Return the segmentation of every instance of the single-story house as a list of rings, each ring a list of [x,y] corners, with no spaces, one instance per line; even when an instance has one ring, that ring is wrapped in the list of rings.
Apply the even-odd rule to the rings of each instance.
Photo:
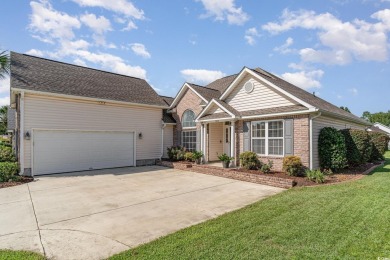
[[[159,96],[155,91],[145,80],[84,67],[64,63],[22,54],[11,52],[11,106],[16,109],[14,131],[16,142],[16,152],[22,175],[34,175],[117,167],[145,165],[152,164],[163,156],[164,149],[172,144],[174,120],[171,116],[166,114],[170,100]],[[172,136],[168,139],[163,140],[165,136]]]
[[[145,80],[89,68],[22,54],[11,52],[11,107],[15,109],[13,130],[17,157],[21,167],[21,175],[35,175],[118,167],[154,164],[157,160],[167,156],[166,148],[175,145],[182,145],[191,151],[198,150],[204,153],[203,163],[216,161],[219,154],[226,153],[235,158],[234,164],[238,165],[239,154],[245,151],[255,151],[262,161],[273,160],[275,169],[281,170],[283,157],[289,155],[300,156],[304,165],[311,168],[319,168],[318,149],[318,135],[323,127],[330,126],[340,129],[349,128],[366,129],[370,123],[329,103],[322,99],[260,68],[252,69],[244,67],[239,73],[219,79],[205,86],[185,83],[174,98],[159,96]]]
[[[273,160],[275,170],[281,170],[284,156],[291,155],[299,156],[305,166],[313,169],[319,167],[318,146],[318,138],[321,129],[328,126],[340,129],[348,128],[365,129],[372,124],[350,113],[345,111],[322,99],[260,68],[251,69],[244,67],[239,73],[219,79],[205,86],[201,86],[189,83],[183,85],[170,106],[170,110],[177,123],[174,138],[174,144],[183,146],[190,150],[203,150],[205,162],[216,161],[219,154],[225,153],[235,158],[234,163],[239,165],[239,154],[245,151],[252,151],[257,153],[261,161]]]
[[[386,135],[390,136],[390,127],[385,125],[378,122],[374,123],[368,130],[369,131],[375,132],[379,132],[384,134],[388,134]],[[389,150],[390,148],[390,143],[389,141],[388,148]]]

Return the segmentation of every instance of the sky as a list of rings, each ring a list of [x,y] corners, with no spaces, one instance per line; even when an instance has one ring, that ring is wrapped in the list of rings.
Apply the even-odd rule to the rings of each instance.
[[[284,0],[270,1],[238,0],[171,0],[167,1],[141,0],[2,0],[0,22],[0,50],[8,50],[104,70],[145,79],[161,95],[174,96],[186,81],[203,85],[222,77],[237,73],[245,66],[251,68],[259,67],[277,75],[294,84],[338,106],[347,106],[354,114],[361,116],[364,111],[376,112],[390,110],[390,66],[389,62],[390,40],[390,0]],[[0,80],[0,105],[9,104],[9,79]]]

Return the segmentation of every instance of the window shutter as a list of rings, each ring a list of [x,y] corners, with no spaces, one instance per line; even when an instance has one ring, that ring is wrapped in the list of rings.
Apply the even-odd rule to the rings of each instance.
[[[243,122],[243,151],[241,152],[250,151],[250,145],[251,139],[250,126],[251,122]]]
[[[200,137],[200,133],[201,129],[197,129],[196,134],[196,151],[200,151],[201,150],[200,147],[200,140],[201,142]]]
[[[284,122],[284,142],[285,146],[284,149],[285,155],[293,155],[294,153],[294,149],[293,145],[294,143],[293,139],[294,133],[294,120],[292,119],[286,119]]]
[[[180,130],[177,130],[177,133],[176,137],[177,135],[177,139],[176,142],[177,140],[177,145],[180,146],[181,146],[182,136],[182,134]]]

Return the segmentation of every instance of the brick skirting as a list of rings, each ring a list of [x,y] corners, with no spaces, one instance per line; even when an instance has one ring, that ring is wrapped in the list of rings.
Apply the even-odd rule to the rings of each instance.
[[[236,171],[235,169],[225,169],[218,167],[203,165],[199,165],[187,163],[179,162],[161,161],[157,161],[157,165],[176,169],[190,171],[205,174],[228,178],[243,181],[283,188],[290,188],[295,185],[294,180],[257,174],[248,173]]]

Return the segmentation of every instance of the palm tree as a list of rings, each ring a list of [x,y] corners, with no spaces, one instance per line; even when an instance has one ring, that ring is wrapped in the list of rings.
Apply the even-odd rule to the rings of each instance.
[[[8,106],[1,106],[0,109],[0,135],[2,135],[6,134],[7,130],[7,122],[8,120],[7,116]]]
[[[0,79],[2,79],[9,75],[10,71],[10,59],[9,55],[6,51],[2,51],[1,53],[0,51]]]

